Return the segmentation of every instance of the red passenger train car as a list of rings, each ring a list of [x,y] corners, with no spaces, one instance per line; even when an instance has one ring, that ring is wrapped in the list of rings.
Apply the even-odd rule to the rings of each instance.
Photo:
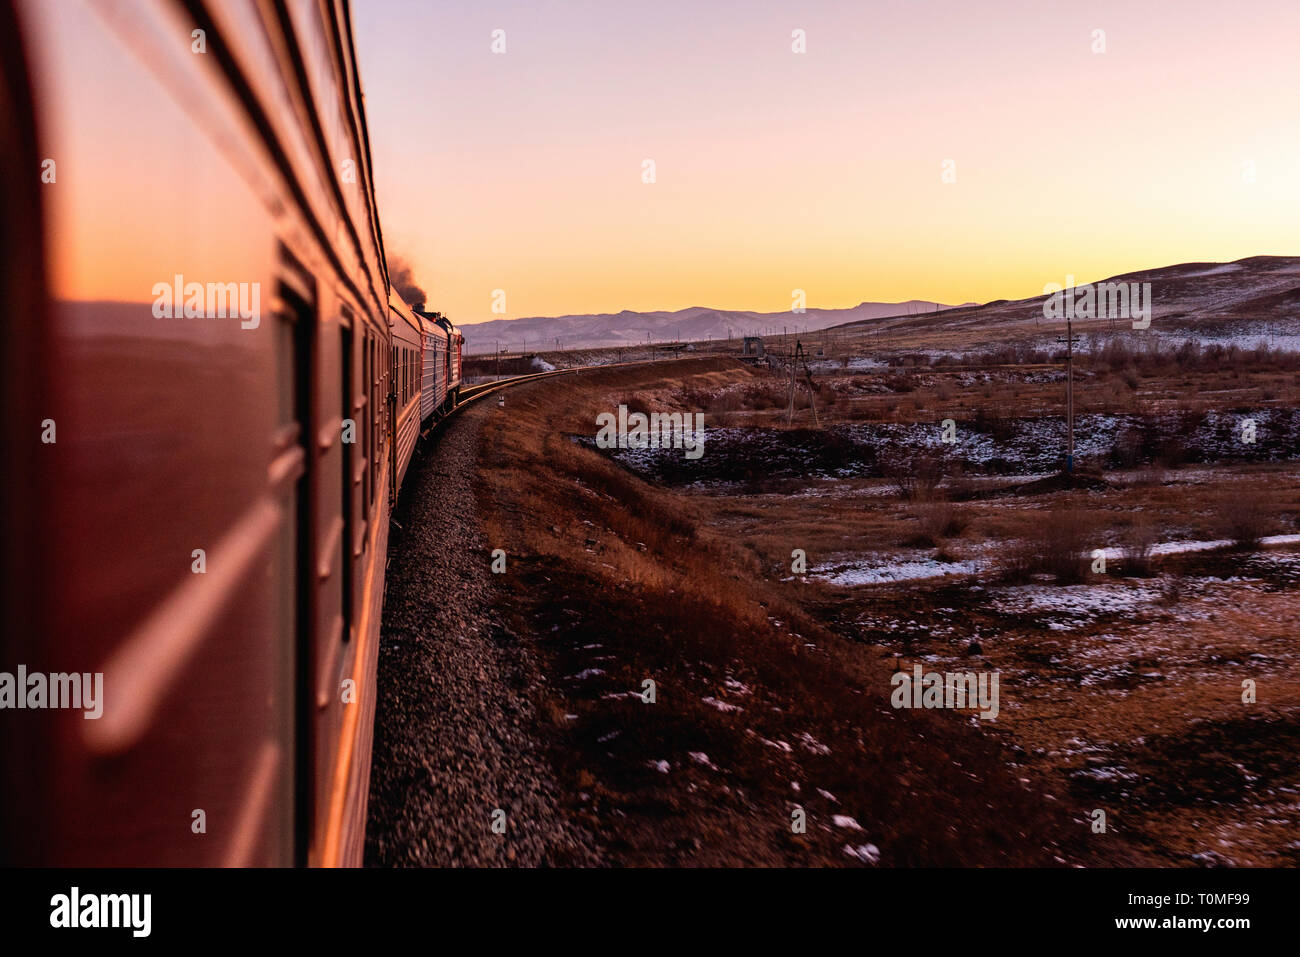
[[[429,324],[391,295],[371,170],[365,113],[346,0],[0,0],[0,239],[4,405],[3,590],[0,673],[47,676],[50,699],[0,711],[0,862],[65,865],[342,865],[360,863],[363,849],[389,510],[420,431]],[[85,677],[85,699],[72,706],[68,693],[72,676]],[[444,327],[448,363],[460,337]],[[439,407],[455,391],[450,364]],[[67,707],[50,707],[59,679]]]
[[[393,447],[394,461],[391,473],[394,477],[394,495],[403,480],[420,433],[421,366],[423,361],[423,325],[396,292],[391,292],[389,298],[390,326],[394,357],[394,406],[395,440]]]
[[[422,322],[424,337],[421,416],[421,422],[428,423],[436,420],[458,404],[461,382],[463,337],[442,313],[414,310]]]

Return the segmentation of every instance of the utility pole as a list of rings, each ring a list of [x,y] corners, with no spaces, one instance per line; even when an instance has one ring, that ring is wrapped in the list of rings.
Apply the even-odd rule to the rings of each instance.
[[[1067,443],[1066,473],[1072,473],[1074,461],[1074,415],[1073,392],[1073,370],[1072,363],[1074,338],[1072,334],[1072,324],[1071,317],[1067,314],[1067,337],[1063,340],[1058,338],[1057,342],[1064,341],[1067,345]]]

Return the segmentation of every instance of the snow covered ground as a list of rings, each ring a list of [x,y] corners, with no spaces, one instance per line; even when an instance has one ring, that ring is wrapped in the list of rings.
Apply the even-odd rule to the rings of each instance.
[[[1157,556],[1212,550],[1228,547],[1234,543],[1228,540],[1177,541],[1156,544],[1151,550],[1151,554]],[[1259,541],[1262,546],[1271,546],[1300,544],[1300,535],[1294,534],[1267,536]],[[1107,561],[1123,558],[1124,550],[1119,548],[1108,548],[1104,550]]]
[[[811,569],[809,573],[811,577],[842,587],[936,578],[952,575],[969,575],[977,573],[984,567],[982,562],[975,560],[966,560],[947,562],[935,558],[889,559],[866,558],[861,560],[844,563],[830,563]]]
[[[808,577],[842,587],[881,584],[977,574],[993,566],[990,560],[976,557],[947,561],[921,550],[907,552],[874,552],[855,557],[843,557],[809,568]],[[1158,590],[1150,595],[1129,581],[1071,586],[1045,585],[1017,586],[1000,591],[1009,604],[1003,610],[1036,612],[1042,610],[1086,611],[1092,609],[1124,611],[1159,596]],[[1233,544],[1227,540],[1211,541],[1175,541],[1156,544],[1150,551],[1153,556],[1162,556],[1225,548]],[[1300,545],[1300,534],[1267,536],[1261,540],[1261,547]],[[1104,550],[1107,562],[1123,559],[1123,548],[1108,548]],[[984,543],[978,550],[1006,549],[1013,544],[1005,543]]]

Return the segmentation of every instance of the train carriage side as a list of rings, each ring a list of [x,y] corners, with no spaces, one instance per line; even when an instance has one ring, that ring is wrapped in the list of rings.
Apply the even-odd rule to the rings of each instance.
[[[389,499],[388,397],[394,369],[388,293],[362,101],[344,1],[203,3],[0,0],[0,153],[7,157],[57,157],[57,182],[17,173],[0,178],[0,237],[23,236],[23,243],[2,243],[1,286],[13,311],[3,330],[4,398],[22,436],[49,436],[23,445],[24,469],[42,477],[37,497],[3,497],[0,533],[5,568],[23,567],[31,588],[2,583],[0,659],[43,673],[103,674],[96,719],[60,709],[11,711],[0,727],[0,768],[21,785],[0,796],[0,863],[82,866],[360,864],[364,835]],[[100,104],[113,104],[113,135],[79,121]],[[43,249],[43,268],[20,267],[15,249]],[[191,32],[202,29],[210,54],[193,56]],[[35,121],[11,124],[8,105]]]
[[[448,409],[459,403],[459,392],[462,375],[462,362],[461,355],[463,339],[450,320],[438,313],[436,318],[447,338],[447,350],[444,357],[443,374],[446,381],[446,402]]]
[[[402,484],[419,436],[421,391],[420,387],[423,346],[420,321],[396,292],[390,292],[389,302],[394,378],[391,392],[392,396],[394,429],[393,454],[394,497]]]
[[[450,377],[449,390],[453,391],[458,398],[462,377],[462,368],[464,337],[452,325],[452,357],[450,365]]]
[[[447,377],[445,371],[445,357],[448,345],[446,332],[429,313],[417,312],[424,334],[424,347],[421,383],[420,420],[426,425],[445,404],[447,392]]]

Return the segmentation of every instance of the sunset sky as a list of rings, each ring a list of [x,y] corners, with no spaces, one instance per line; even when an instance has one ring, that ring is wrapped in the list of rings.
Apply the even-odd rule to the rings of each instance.
[[[1300,252],[1300,5],[1291,0],[1047,3],[1036,0],[841,2],[428,2],[424,0],[356,0],[353,9],[387,248],[409,257],[437,307],[463,322],[489,319],[492,289],[507,290],[507,317],[700,305],[773,311],[789,308],[792,288],[806,289],[810,307],[917,297],[953,302],[1040,294],[1044,284],[1178,262]],[[491,53],[492,30],[506,30],[507,53]],[[641,183],[643,159],[656,161],[657,183]],[[794,29],[806,30],[807,53],[791,52]],[[1092,53],[1094,29],[1105,30],[1106,53]],[[955,161],[956,183],[940,181],[946,159]]]

